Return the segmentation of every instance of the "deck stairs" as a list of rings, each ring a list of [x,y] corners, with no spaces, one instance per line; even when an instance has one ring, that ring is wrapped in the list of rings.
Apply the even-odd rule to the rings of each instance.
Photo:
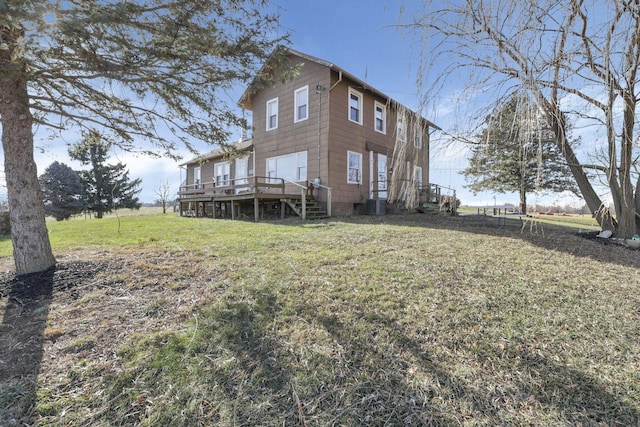
[[[327,211],[320,207],[314,199],[307,198],[306,203],[306,219],[318,219],[327,218]],[[294,199],[288,198],[286,199],[282,199],[298,216],[302,217],[302,199]]]

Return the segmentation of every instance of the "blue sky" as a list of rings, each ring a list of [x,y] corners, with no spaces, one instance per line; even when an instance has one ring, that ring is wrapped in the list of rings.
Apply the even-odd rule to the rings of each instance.
[[[331,62],[353,74],[404,105],[415,110],[420,108],[420,90],[416,77],[421,58],[419,53],[420,49],[408,35],[403,34],[394,27],[399,21],[401,8],[408,10],[421,4],[420,0],[326,0],[321,2],[306,0],[274,0],[271,7],[279,15],[283,30],[291,33],[292,48]],[[517,203],[518,195],[496,195],[488,193],[475,196],[463,188],[464,180],[458,172],[466,166],[466,161],[459,150],[443,150],[439,148],[442,144],[436,142],[437,146],[432,148],[430,182],[455,189],[463,204]],[[181,178],[177,162],[167,159],[151,159],[122,152],[114,154],[116,159],[127,164],[132,178],[142,178],[144,188],[139,198],[144,202],[151,202],[157,198],[154,192],[162,182],[170,182],[173,192],[177,191]],[[445,129],[455,127],[457,121],[464,120],[464,115],[452,107],[452,102],[446,98],[460,92],[462,83],[452,82],[440,92],[439,100],[421,113],[427,118]],[[52,162],[56,160],[76,167],[66,156],[66,148],[48,141],[36,141],[45,151],[36,154],[39,174]],[[530,196],[530,203],[554,202],[553,198],[539,201]],[[240,86],[231,96],[239,96],[245,88]],[[200,150],[207,151],[212,148],[201,144]],[[193,156],[184,150],[184,155],[187,159]]]

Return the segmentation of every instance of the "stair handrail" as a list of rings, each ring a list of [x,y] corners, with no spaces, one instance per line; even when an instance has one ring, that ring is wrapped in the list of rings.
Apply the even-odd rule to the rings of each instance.
[[[301,216],[302,220],[306,220],[306,198],[308,187],[300,184],[296,182],[291,181],[284,178],[280,178],[284,181],[283,182],[292,184],[300,188],[301,194],[301,201],[302,205],[301,210]]]
[[[327,190],[327,203],[326,201],[327,207],[327,216],[331,218],[331,214],[332,194],[332,187],[330,187],[323,185],[319,183],[308,181],[315,187],[317,187],[322,188]]]

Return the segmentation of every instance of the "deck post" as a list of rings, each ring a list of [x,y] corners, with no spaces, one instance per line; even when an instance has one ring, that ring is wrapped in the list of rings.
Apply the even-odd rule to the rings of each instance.
[[[235,204],[233,200],[230,202],[231,208],[231,219],[234,220],[235,220]]]
[[[328,188],[327,195],[327,214],[330,218],[331,217],[331,213],[332,197],[332,188]]]
[[[256,192],[254,199],[254,221],[257,222],[259,221],[259,200]]]
[[[306,220],[306,193],[307,189],[306,188],[302,188],[301,191],[301,197],[302,197],[301,201],[302,205],[301,210],[302,210],[301,214],[302,220]]]
[[[286,205],[285,201],[281,199],[280,204],[281,202],[281,219],[284,219],[285,217]]]

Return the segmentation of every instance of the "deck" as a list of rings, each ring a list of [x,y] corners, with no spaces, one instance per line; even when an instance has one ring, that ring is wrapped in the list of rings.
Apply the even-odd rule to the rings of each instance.
[[[258,221],[267,211],[272,212],[277,208],[280,213],[280,217],[284,218],[287,206],[304,220],[308,213],[330,215],[330,211],[326,212],[322,211],[316,206],[314,198],[314,189],[312,184],[303,185],[280,178],[275,178],[254,176],[240,179],[230,179],[217,183],[213,182],[187,185],[182,185],[177,193],[181,216],[210,217],[230,217],[234,219],[243,215],[252,207],[254,220]],[[330,188],[327,194],[330,200]]]

